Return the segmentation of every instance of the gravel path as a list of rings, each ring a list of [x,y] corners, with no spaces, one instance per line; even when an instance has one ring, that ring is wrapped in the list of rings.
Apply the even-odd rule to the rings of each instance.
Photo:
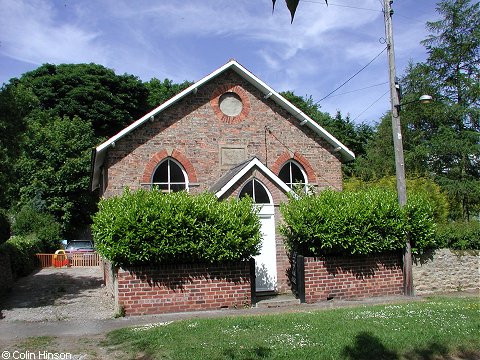
[[[114,311],[113,299],[108,296],[103,285],[103,276],[99,267],[72,267],[70,268],[45,268],[18,280],[12,289],[0,300],[0,322],[12,322],[16,321],[37,322],[67,320],[76,320],[81,321],[112,318]]]

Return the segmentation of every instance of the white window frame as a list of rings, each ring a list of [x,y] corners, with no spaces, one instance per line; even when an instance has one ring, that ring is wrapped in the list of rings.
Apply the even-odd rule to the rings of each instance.
[[[178,161],[171,157],[168,157],[157,164],[157,165],[152,175],[151,184],[152,189],[154,189],[156,185],[167,185],[168,189],[156,189],[168,193],[172,192],[171,185],[185,185],[185,189],[180,191],[189,191],[189,182],[188,175],[183,166]],[[174,182],[170,181],[170,163],[172,162],[177,165],[181,170],[185,180],[184,182]],[[167,169],[167,176],[168,182],[153,182],[154,178],[159,166],[167,161],[168,162]]]
[[[252,200],[254,201],[254,205],[259,211],[258,215],[261,217],[264,216],[269,215],[273,215],[274,213],[274,205],[273,198],[270,191],[269,190],[260,180],[254,177],[246,181],[243,185],[238,194],[238,198],[240,199],[240,195],[243,190],[251,181],[253,182],[252,186],[253,194],[254,198]],[[259,185],[263,187],[267,194],[269,199],[269,203],[257,203],[255,199],[255,189],[256,183],[261,184]]]
[[[308,187],[308,178],[306,173],[302,165],[298,162],[293,159],[289,159],[291,160],[286,161],[280,169],[279,176],[282,171],[284,167],[288,165],[289,167],[289,182],[285,182],[285,183],[289,188],[293,189],[296,185],[300,185],[300,184],[305,187],[305,191]],[[292,182],[292,175],[291,164],[293,164],[297,166],[300,170],[304,178],[304,183],[296,183]]]

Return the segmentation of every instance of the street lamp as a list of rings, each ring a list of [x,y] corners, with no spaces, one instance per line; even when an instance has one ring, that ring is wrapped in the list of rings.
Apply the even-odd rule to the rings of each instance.
[[[402,106],[413,103],[419,102],[423,104],[427,104],[434,100],[433,99],[432,96],[425,94],[421,96],[418,99],[404,103],[402,103],[394,105],[395,109],[396,108],[398,114],[401,110],[401,106]]]

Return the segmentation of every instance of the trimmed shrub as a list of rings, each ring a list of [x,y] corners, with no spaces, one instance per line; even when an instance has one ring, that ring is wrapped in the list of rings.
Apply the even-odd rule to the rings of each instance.
[[[250,256],[258,254],[260,243],[260,222],[251,199],[246,198],[239,200],[220,201],[212,194],[206,193],[196,196],[181,192],[167,194],[162,192],[141,190],[134,192],[126,190],[122,196],[101,200],[99,204],[99,211],[94,215],[92,229],[97,251],[115,265],[123,266],[183,262],[211,262],[248,259]]]
[[[406,178],[407,198],[414,196],[420,196],[427,198],[429,203],[433,204],[434,218],[437,223],[446,221],[449,213],[449,204],[447,195],[442,191],[440,186],[431,179],[423,177]],[[376,180],[368,181],[364,181],[358,178],[351,178],[344,181],[344,191],[354,191],[365,190],[373,187],[396,191],[396,176],[387,176]]]
[[[11,232],[11,227],[9,219],[6,211],[2,209],[0,209],[0,244],[4,243],[6,241],[10,238]]]
[[[403,249],[407,232],[412,240],[412,247],[414,252],[433,245],[433,218],[433,209],[423,197],[414,197],[403,210],[400,209],[395,192],[382,189],[374,188],[355,192],[337,192],[330,190],[324,191],[317,195],[309,195],[298,198],[291,198],[289,202],[281,205],[281,212],[284,218],[284,223],[280,228],[280,232],[285,236],[287,247],[292,251],[308,256],[358,254],[372,254]]]
[[[453,222],[438,225],[435,234],[438,247],[443,248],[448,248],[456,250],[480,250],[480,222],[476,221],[471,221],[469,222]]]
[[[0,252],[5,253],[9,256],[13,278],[29,275],[36,267],[36,261],[35,254],[41,252],[41,245],[39,241],[32,236],[24,237],[18,236],[14,236],[0,246]]]
[[[411,193],[408,198],[405,206],[402,211],[405,233],[409,236],[412,249],[412,253],[417,254],[429,249],[438,248],[435,236],[436,223],[435,222],[435,204],[428,194],[421,192],[419,193]]]

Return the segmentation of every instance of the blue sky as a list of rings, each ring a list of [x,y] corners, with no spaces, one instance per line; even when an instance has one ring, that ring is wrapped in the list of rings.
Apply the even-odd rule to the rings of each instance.
[[[323,0],[300,1],[293,25],[283,0],[279,0],[273,15],[271,0],[29,0],[0,0],[0,85],[44,63],[97,63],[113,69],[118,74],[133,74],[146,81],[154,77],[161,79],[168,78],[176,82],[198,80],[234,58],[277,91],[293,90],[297,95],[311,95],[317,102],[345,81],[378,55],[384,48],[384,26],[381,0],[330,0],[328,8]],[[385,51],[375,61],[345,86],[320,103],[322,110],[334,114],[339,109],[357,123],[364,122],[375,123],[389,108],[387,56]],[[424,22],[438,19],[435,0],[398,0],[393,2],[394,16],[394,39],[398,76],[402,75],[409,61],[417,62],[426,60],[425,48],[419,43],[428,35]]]

